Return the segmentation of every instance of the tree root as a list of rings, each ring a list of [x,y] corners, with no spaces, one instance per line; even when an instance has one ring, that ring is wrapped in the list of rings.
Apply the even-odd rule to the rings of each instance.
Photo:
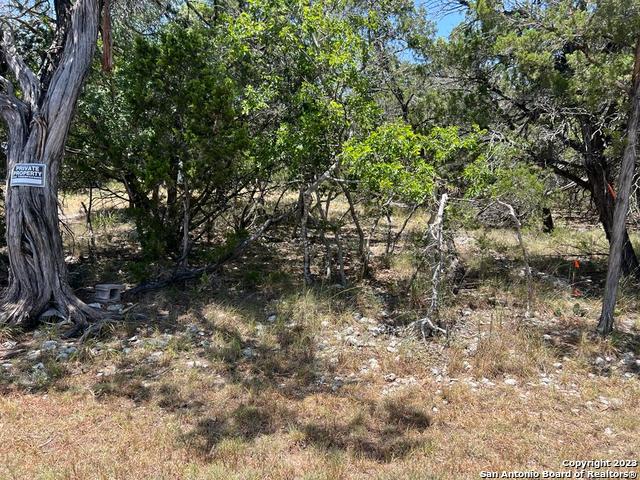
[[[414,321],[407,326],[407,330],[415,332],[421,334],[424,341],[428,338],[435,336],[437,334],[441,334],[446,335],[447,331],[434,323],[427,317]]]
[[[105,312],[90,307],[80,299],[67,287],[51,293],[47,301],[42,296],[34,295],[30,292],[22,292],[15,288],[8,288],[0,302],[0,324],[24,330],[32,329],[43,323],[50,323],[61,329],[64,337],[73,337],[83,333],[93,324],[111,316]],[[55,317],[56,321],[51,322]]]

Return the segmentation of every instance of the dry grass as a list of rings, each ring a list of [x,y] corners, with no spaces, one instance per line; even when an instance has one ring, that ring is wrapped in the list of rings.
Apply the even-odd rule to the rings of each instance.
[[[58,375],[49,385],[30,391],[10,384],[0,402],[0,478],[105,478],[114,479],[233,478],[280,479],[303,478],[477,478],[479,470],[558,468],[560,459],[593,458],[631,458],[638,448],[640,382],[617,375],[590,375],[593,366],[580,360],[615,351],[609,342],[579,342],[550,387],[537,383],[538,374],[555,371],[550,362],[562,357],[553,345],[546,345],[532,328],[516,328],[509,322],[478,327],[476,352],[465,353],[462,339],[438,360],[417,341],[402,340],[398,353],[387,351],[388,340],[372,339],[369,348],[353,347],[336,338],[335,332],[359,325],[350,315],[332,309],[331,299],[311,293],[289,298],[278,307],[279,319],[256,330],[257,318],[222,301],[172,312],[178,320],[171,341],[161,346],[162,328],[137,332],[143,344],[126,355],[120,349],[127,331],[101,342],[102,350],[91,359],[66,364],[67,372]],[[185,326],[195,322],[205,335],[180,333]],[[449,381],[441,381],[430,369],[447,367]],[[188,359],[202,359],[208,367],[188,368]],[[363,374],[361,369],[373,357],[379,367]],[[384,378],[390,374],[415,380],[404,384]],[[519,380],[515,387],[502,383],[505,376]],[[334,388],[333,377],[345,378],[344,385]],[[478,308],[471,323],[488,313]],[[256,355],[248,357],[241,352],[249,345]],[[493,385],[480,383],[481,378],[493,379]],[[105,374],[111,364],[117,366],[113,373]],[[205,347],[199,346],[202,338],[211,342]],[[150,361],[155,351],[162,354]]]
[[[637,431],[640,426],[637,409],[638,387],[618,380],[583,381],[577,397],[541,388],[526,391],[505,387],[475,392],[465,385],[452,385],[437,396],[435,384],[411,388],[398,397],[381,399],[375,385],[349,388],[339,395],[316,393],[297,399],[269,390],[255,394],[233,384],[217,388],[200,375],[185,379],[169,377],[156,387],[151,400],[94,395],[87,391],[34,395],[11,395],[0,400],[3,422],[0,475],[4,478],[260,478],[476,478],[480,469],[558,468],[560,459],[591,458],[632,458],[638,448]],[[597,398],[604,395],[620,400],[615,409],[602,410]],[[609,436],[604,433],[608,427],[614,432]],[[436,404],[439,412],[428,412]]]
[[[568,268],[571,256],[564,247],[565,237],[543,238],[532,233],[526,237],[537,270],[553,271],[553,278],[537,277],[532,317],[523,317],[524,279],[518,275],[519,253],[509,232],[492,233],[478,240],[473,231],[461,248],[469,270],[468,286],[443,306],[442,315],[456,327],[449,339],[436,339],[427,345],[397,329],[373,336],[370,326],[398,323],[377,283],[363,283],[344,290],[329,288],[305,290],[276,281],[273,271],[253,280],[260,288],[245,290],[246,272],[235,270],[215,289],[200,285],[189,291],[170,290],[143,298],[135,311],[145,313],[149,321],[120,324],[104,337],[90,342],[66,363],[45,352],[40,359],[17,356],[9,369],[0,368],[0,479],[474,479],[481,470],[559,469],[561,459],[632,459],[640,449],[640,381],[635,367],[617,367],[626,351],[640,355],[638,324],[633,312],[637,300],[628,294],[622,300],[623,331],[608,341],[594,339],[590,334],[598,307],[596,294],[573,297]],[[385,287],[405,281],[412,269],[411,257],[399,257],[379,276]],[[47,332],[23,337],[33,349],[55,334]],[[579,274],[596,278],[599,264]],[[603,367],[597,358],[610,358]]]
[[[472,370],[477,378],[486,378],[493,379],[507,377],[514,377],[524,379],[530,379],[537,376],[541,372],[545,372],[550,370],[555,358],[553,352],[545,346],[538,331],[521,326],[517,326],[510,322],[509,325],[490,325],[488,329],[479,334],[475,346],[475,350],[472,355],[465,355],[465,349],[459,345],[452,347],[449,353],[451,360],[449,367],[449,374],[459,374],[467,370]]]

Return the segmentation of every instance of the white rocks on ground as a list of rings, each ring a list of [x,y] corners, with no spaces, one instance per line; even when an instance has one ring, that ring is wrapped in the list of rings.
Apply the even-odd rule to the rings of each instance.
[[[42,350],[47,351],[52,351],[56,349],[58,345],[58,342],[54,340],[48,340],[44,342],[43,341],[41,348]]]
[[[209,363],[205,361],[196,359],[196,360],[189,361],[186,363],[187,367],[191,368],[195,368],[204,369],[209,368]]]

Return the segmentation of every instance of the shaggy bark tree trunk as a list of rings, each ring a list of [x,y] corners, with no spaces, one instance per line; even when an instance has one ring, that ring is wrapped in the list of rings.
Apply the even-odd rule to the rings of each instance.
[[[633,89],[631,111],[627,131],[627,144],[625,149],[618,181],[618,190],[616,198],[610,244],[608,269],[603,298],[602,312],[597,329],[600,334],[607,335],[613,330],[614,314],[618,284],[624,257],[624,247],[628,240],[626,236],[626,221],[629,204],[629,198],[633,181],[637,153],[638,127],[640,119],[640,39],[636,45],[635,64],[633,79]]]
[[[79,93],[92,60],[98,31],[99,13],[99,0],[77,0],[73,2],[58,0],[55,4],[58,17],[56,36],[40,79],[29,69],[16,50],[10,30],[4,29],[2,41],[2,53],[22,92],[21,99],[15,95],[12,82],[0,76],[0,82],[4,87],[4,93],[0,93],[0,113],[9,128],[7,164],[8,177],[5,196],[6,233],[9,261],[9,284],[3,296],[0,315],[0,324],[28,327],[35,325],[44,312],[69,320],[78,327],[84,326],[88,320],[97,319],[98,312],[90,308],[76,296],[68,283],[58,219],[58,177],[68,131]],[[10,186],[11,173],[17,163],[41,163],[46,165],[43,188],[28,186]]]
[[[616,196],[609,173],[606,167],[606,162],[601,153],[602,147],[593,143],[601,143],[601,139],[594,135],[589,124],[584,124],[583,133],[586,150],[584,157],[585,168],[591,189],[592,198],[598,210],[599,218],[609,242],[611,245],[614,220],[614,212]],[[625,226],[623,230],[622,263],[622,271],[625,276],[638,274],[640,266],[632,244]]]

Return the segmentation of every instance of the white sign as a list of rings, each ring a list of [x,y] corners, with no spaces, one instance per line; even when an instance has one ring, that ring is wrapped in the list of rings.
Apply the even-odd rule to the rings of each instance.
[[[15,165],[11,175],[10,186],[21,186],[44,187],[44,180],[46,172],[46,164],[36,163],[19,163]]]

